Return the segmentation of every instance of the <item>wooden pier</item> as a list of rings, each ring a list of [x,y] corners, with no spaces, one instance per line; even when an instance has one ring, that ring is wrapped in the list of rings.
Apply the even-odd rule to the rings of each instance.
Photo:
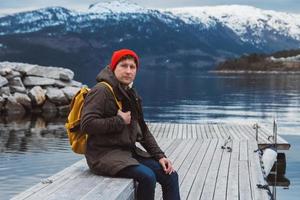
[[[253,152],[260,147],[264,147],[272,143],[272,132],[263,127],[258,130],[258,141],[256,141],[256,132],[250,124],[194,124],[148,123],[149,127],[161,147],[172,161],[179,176],[181,199],[200,200],[266,200],[271,198],[266,190],[257,188],[257,184],[266,185],[261,169],[258,153]],[[122,179],[98,176],[91,174],[84,160],[81,160],[73,165],[45,180],[13,198],[14,199],[101,199],[105,200],[118,199],[134,199],[134,182],[130,179]],[[290,148],[290,144],[278,135],[277,141],[278,143],[278,149],[287,150]],[[161,187],[157,183],[155,199],[162,199]],[[226,143],[225,148],[221,147]]]

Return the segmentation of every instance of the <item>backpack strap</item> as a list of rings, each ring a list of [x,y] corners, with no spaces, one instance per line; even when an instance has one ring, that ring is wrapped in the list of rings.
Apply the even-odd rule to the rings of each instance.
[[[122,109],[122,102],[117,100],[116,96],[111,85],[108,83],[104,81],[101,81],[103,82],[99,82],[107,86],[113,95],[116,103],[117,104],[119,109]]]

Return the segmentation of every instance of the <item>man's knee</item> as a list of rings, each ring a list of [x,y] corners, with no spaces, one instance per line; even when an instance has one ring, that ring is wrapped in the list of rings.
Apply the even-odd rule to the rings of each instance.
[[[170,178],[169,178],[171,183],[176,183],[177,185],[178,181],[178,175],[176,171],[170,174]]]
[[[156,177],[153,171],[151,170],[147,170],[140,179],[139,181],[141,181],[145,184],[150,185],[148,186],[155,187],[156,185]]]

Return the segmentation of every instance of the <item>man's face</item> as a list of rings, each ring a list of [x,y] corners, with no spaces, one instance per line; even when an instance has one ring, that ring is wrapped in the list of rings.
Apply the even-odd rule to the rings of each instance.
[[[132,82],[134,81],[136,75],[137,67],[133,59],[127,59],[120,61],[116,66],[114,73],[116,77],[121,84],[128,85]]]

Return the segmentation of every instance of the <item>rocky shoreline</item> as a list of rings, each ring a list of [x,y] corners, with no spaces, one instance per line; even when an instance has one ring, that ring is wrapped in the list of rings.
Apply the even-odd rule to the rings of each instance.
[[[69,105],[72,98],[83,85],[83,84],[77,81],[73,80],[74,74],[70,69],[57,67],[48,67],[23,63],[9,62],[0,62],[0,112],[1,116],[13,116],[22,117],[29,114],[35,114],[49,116],[53,117],[58,116],[66,116],[69,110]]]

